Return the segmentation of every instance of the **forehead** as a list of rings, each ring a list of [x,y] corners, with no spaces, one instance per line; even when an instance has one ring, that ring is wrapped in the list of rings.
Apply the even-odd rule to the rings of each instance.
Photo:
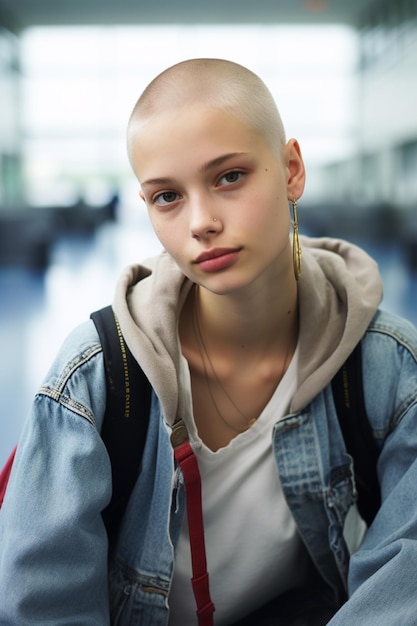
[[[134,129],[131,136],[131,160],[136,174],[141,178],[151,167],[170,168],[177,166],[182,162],[188,166],[203,163],[227,153],[246,153],[255,156],[261,152],[269,149],[265,140],[259,131],[249,127],[236,116],[222,110],[211,110],[200,106],[162,112],[147,119]]]

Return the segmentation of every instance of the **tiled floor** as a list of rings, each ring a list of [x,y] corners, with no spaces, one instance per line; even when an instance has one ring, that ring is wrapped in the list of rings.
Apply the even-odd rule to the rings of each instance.
[[[73,327],[87,318],[92,311],[111,302],[116,278],[122,268],[129,263],[143,259],[158,251],[160,247],[146,222],[139,220],[136,224],[123,225],[106,225],[92,238],[73,238],[56,242],[52,263],[45,275],[15,268],[0,268],[0,466],[4,463],[10,450],[16,441],[33,395],[51,362],[61,342]],[[385,285],[384,307],[408,317],[417,325],[417,275],[411,276],[405,268],[399,249],[394,246],[370,245],[365,243],[364,247],[378,260]]]

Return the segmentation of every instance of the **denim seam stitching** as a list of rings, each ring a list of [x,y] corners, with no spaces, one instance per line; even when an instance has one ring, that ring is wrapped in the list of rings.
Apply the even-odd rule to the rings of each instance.
[[[413,359],[417,362],[417,351],[414,346],[407,337],[395,329],[390,326],[376,322],[375,324],[368,327],[368,332],[379,333],[387,336],[391,338],[401,345],[409,352]]]
[[[94,426],[96,425],[93,414],[87,407],[81,403],[72,399],[67,395],[57,390],[57,389],[46,386],[42,386],[39,391],[37,395],[42,395],[51,399],[55,401],[64,407],[86,419]]]
[[[130,565],[119,556],[114,559],[114,566],[124,577],[126,582],[136,584],[140,589],[160,593],[164,595],[168,595],[170,581],[155,575],[151,576],[138,571]]]
[[[95,343],[73,359],[68,363],[62,373],[57,379],[56,383],[53,387],[46,384],[42,385],[37,395],[43,395],[50,398],[75,413],[88,420],[94,426],[96,425],[93,414],[85,405],[73,399],[68,394],[62,393],[73,374],[80,368],[87,363],[94,357],[102,352],[102,347],[100,343]]]
[[[92,358],[98,354],[102,352],[102,345],[98,343],[93,345],[69,362],[60,376],[58,377],[56,385],[57,390],[62,391],[65,386],[67,385],[68,381],[74,373],[74,372],[85,364]]]

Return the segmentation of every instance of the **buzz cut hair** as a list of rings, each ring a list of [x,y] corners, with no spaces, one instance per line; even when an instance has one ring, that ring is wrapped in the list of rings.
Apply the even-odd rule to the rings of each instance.
[[[286,140],[283,124],[273,96],[263,81],[254,72],[239,64],[226,60],[210,58],[202,58],[183,61],[168,68],[155,77],[142,93],[134,107],[129,120],[127,132],[128,152],[131,157],[132,145],[138,127],[160,113],[197,105],[217,111],[223,111],[238,119],[249,128],[258,131],[265,139],[276,156],[281,156]]]

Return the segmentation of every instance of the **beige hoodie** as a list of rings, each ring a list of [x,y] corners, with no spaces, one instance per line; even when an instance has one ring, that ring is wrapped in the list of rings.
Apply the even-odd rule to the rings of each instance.
[[[341,240],[324,238],[316,239],[300,237],[303,254],[302,276],[299,282],[300,325],[298,387],[293,399],[291,410],[296,411],[307,405],[329,382],[364,334],[381,301],[382,285],[376,263],[360,248]],[[118,281],[113,306],[127,345],[144,370],[162,404],[166,421],[171,425],[183,416],[184,402],[179,390],[178,381],[180,348],[177,330],[178,316],[192,284],[182,273],[166,252],[144,264],[128,267]]]

